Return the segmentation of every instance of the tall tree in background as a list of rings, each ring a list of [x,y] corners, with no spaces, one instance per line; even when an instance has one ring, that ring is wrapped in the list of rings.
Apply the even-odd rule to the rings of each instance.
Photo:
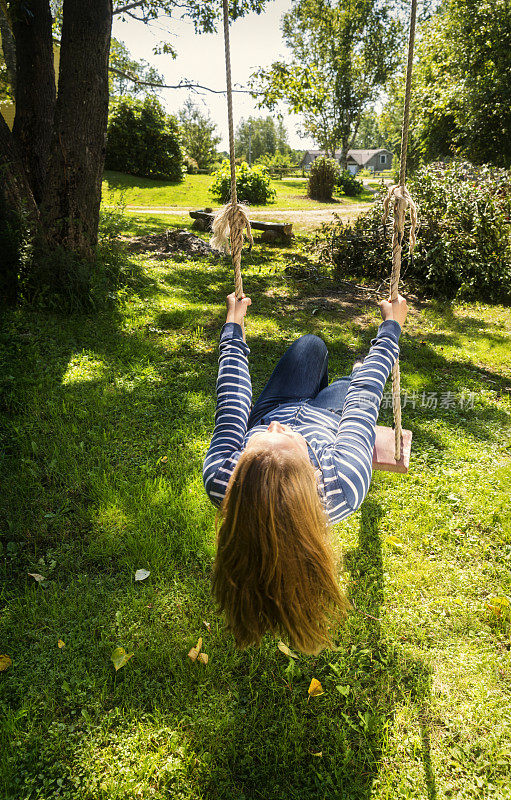
[[[178,114],[182,136],[184,149],[187,155],[196,161],[199,169],[206,169],[217,159],[217,145],[221,142],[221,137],[216,135],[217,126],[211,119],[208,113],[204,114],[192,100],[188,99]]]
[[[358,131],[353,143],[354,149],[371,149],[384,148],[389,149],[389,141],[381,127],[379,116],[373,108],[369,108],[363,113],[360,120]]]
[[[409,148],[412,165],[460,155],[476,163],[487,163],[505,167],[511,167],[511,6],[508,0],[446,0],[420,28],[413,86]],[[381,116],[381,124],[388,132],[399,151],[399,129],[403,103],[404,81],[403,76],[389,84],[389,99]]]
[[[311,136],[330,156],[341,148],[341,163],[346,164],[347,153],[356,137],[363,112],[375,99],[399,62],[398,45],[402,39],[402,27],[397,16],[392,16],[395,5],[378,0],[298,0],[283,17],[282,28],[284,39],[293,56],[291,63],[277,62],[268,69],[261,69],[252,76],[251,86],[263,94],[260,104],[273,109],[282,100],[292,112],[304,115],[303,134]]]
[[[235,145],[237,156],[248,161],[250,156],[253,163],[263,156],[273,156],[277,153],[287,154],[291,151],[287,141],[287,132],[281,118],[276,123],[273,117],[269,116],[256,118],[251,116],[247,120],[241,119],[236,131]]]
[[[0,115],[0,191],[3,195],[0,205],[0,233],[14,213],[29,219],[38,236],[37,253],[44,252],[44,258],[32,260],[30,279],[32,286],[50,293],[56,289],[54,281],[77,280],[76,293],[86,294],[97,242],[101,185],[105,152],[109,91],[108,70],[112,21],[114,13],[147,22],[161,15],[168,17],[184,14],[192,19],[197,32],[214,30],[221,13],[221,0],[124,0],[65,0],[51,3],[47,0],[3,0],[0,4],[0,31],[7,72],[14,67],[16,115],[12,133]],[[17,294],[17,274],[0,259],[0,282],[3,296],[14,302]],[[60,69],[56,96],[52,36],[52,11],[57,16],[60,34]],[[239,0],[234,8],[233,19],[251,11],[260,12],[266,0]],[[39,265],[51,263],[51,254],[63,251],[73,256],[66,261],[68,273],[45,267],[38,272]],[[80,269],[69,266],[80,263]]]

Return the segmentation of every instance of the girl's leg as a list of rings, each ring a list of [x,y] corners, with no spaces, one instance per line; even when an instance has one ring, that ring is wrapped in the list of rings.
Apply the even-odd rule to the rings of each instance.
[[[248,421],[248,428],[252,427],[267,413],[278,405],[284,403],[307,399],[314,397],[328,385],[328,352],[325,343],[318,337],[314,335],[304,335],[292,344],[281,358],[253,408]]]
[[[361,362],[354,365],[351,375],[339,379],[333,382],[317,394],[308,404],[319,407],[341,414],[345,399],[351,380],[359,369]]]

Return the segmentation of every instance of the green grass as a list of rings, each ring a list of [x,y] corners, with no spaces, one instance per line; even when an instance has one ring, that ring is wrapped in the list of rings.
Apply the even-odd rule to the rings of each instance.
[[[2,568],[0,647],[14,662],[0,677],[0,796],[6,800],[122,800],[143,799],[266,800],[376,800],[511,797],[511,646],[509,621],[486,608],[489,597],[511,595],[510,435],[510,368],[511,308],[478,304],[414,303],[401,342],[403,391],[475,392],[474,409],[405,407],[402,416],[415,435],[409,475],[375,474],[363,507],[333,531],[334,541],[345,557],[340,578],[358,609],[337,636],[337,650],[290,664],[268,636],[260,649],[237,652],[209,595],[209,579],[214,548],[214,511],[202,490],[201,467],[213,425],[218,336],[232,279],[229,262],[155,261],[139,256],[126,259],[115,306],[92,317],[73,317],[19,311],[6,316],[1,336],[3,451],[1,466]],[[254,392],[259,392],[277,357],[302,332],[319,333],[329,345],[331,377],[348,372],[354,355],[367,349],[378,325],[377,308],[337,293],[308,258],[309,240],[298,238],[295,249],[255,249],[244,258],[245,289],[254,298],[247,327]],[[201,635],[210,660],[207,667],[191,663],[186,654]],[[116,674],[109,655],[119,645],[135,656]],[[307,702],[307,688],[313,676],[322,682],[325,694]],[[152,573],[144,583],[134,583],[134,570],[144,567]],[[40,586],[26,572],[42,573],[48,581]]]
[[[211,175],[186,175],[182,183],[174,183],[134,177],[120,173],[107,171],[104,176],[103,187],[103,202],[107,204],[117,203],[122,197],[128,206],[140,206],[155,207],[160,206],[200,208],[210,206],[214,208],[222,205],[208,192],[213,180]],[[333,204],[312,200],[306,197],[307,178],[286,178],[281,180],[274,179],[272,182],[277,192],[276,202],[267,206],[252,206],[253,209],[320,209]],[[352,198],[344,196],[334,197],[334,204],[344,204],[348,205],[358,202],[370,201],[373,195],[369,192],[364,192],[359,198]]]

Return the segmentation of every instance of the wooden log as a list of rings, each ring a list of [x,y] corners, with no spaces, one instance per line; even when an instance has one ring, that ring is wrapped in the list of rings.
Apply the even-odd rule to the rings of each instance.
[[[273,231],[279,234],[283,238],[289,238],[292,234],[292,223],[285,223],[263,222],[250,220],[251,227],[256,230],[269,231]],[[189,214],[192,219],[196,220],[200,219],[208,223],[211,228],[215,214],[200,210],[196,211],[190,211]]]

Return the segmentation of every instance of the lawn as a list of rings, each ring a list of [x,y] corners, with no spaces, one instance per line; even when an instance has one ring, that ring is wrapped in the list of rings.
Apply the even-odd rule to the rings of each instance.
[[[1,336],[3,453],[1,464],[2,564],[0,651],[13,661],[0,676],[0,796],[6,800],[149,800],[298,800],[511,799],[511,646],[508,598],[511,594],[510,307],[413,301],[401,344],[403,419],[414,435],[410,474],[376,473],[362,508],[333,530],[334,543],[344,557],[340,578],[357,608],[336,635],[336,650],[292,661],[267,636],[260,648],[237,652],[210,597],[209,581],[214,550],[214,512],[202,488],[201,467],[213,426],[218,337],[232,280],[228,261],[152,260],[141,255],[125,257],[122,284],[112,305],[93,316],[68,317],[19,310],[6,316]],[[375,305],[333,286],[312,261],[309,238],[298,237],[292,250],[254,248],[245,258],[245,289],[252,297],[247,335],[255,394],[261,389],[275,361],[296,336],[306,332],[321,334],[330,348],[332,376],[347,374],[354,355],[366,351],[379,323]],[[201,635],[208,666],[190,662],[187,653]],[[116,673],[110,657],[117,646],[134,656]],[[321,681],[324,695],[307,698],[311,678]],[[426,407],[421,393],[437,396],[438,408]],[[151,571],[143,582],[133,580],[138,568]],[[26,573],[44,575],[42,584]],[[386,407],[380,421],[391,422]]]
[[[208,192],[213,180],[211,175],[186,175],[182,183],[173,183],[142,178],[138,178],[120,173],[107,171],[104,175],[103,188],[103,203],[108,204],[118,203],[121,198],[129,206],[140,206],[153,207],[162,206],[192,208],[215,207],[222,205]],[[267,206],[252,206],[253,209],[318,209],[334,205],[349,205],[355,202],[370,201],[373,193],[365,191],[358,199],[344,196],[336,196],[333,203],[324,203],[306,198],[307,178],[285,178],[272,181],[277,193],[276,202]]]

